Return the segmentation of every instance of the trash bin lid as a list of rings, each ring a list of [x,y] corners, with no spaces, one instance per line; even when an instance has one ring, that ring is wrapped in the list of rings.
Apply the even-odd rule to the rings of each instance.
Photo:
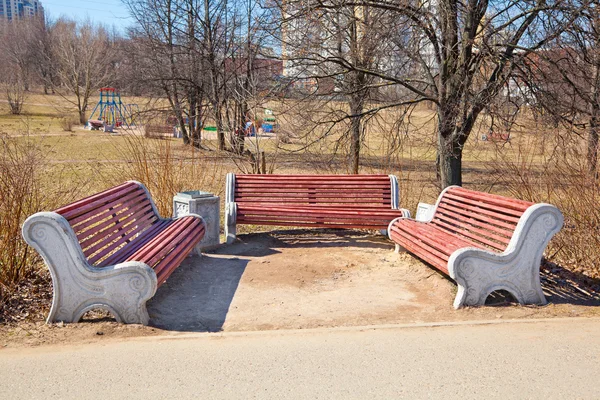
[[[192,199],[196,198],[211,197],[215,195],[213,193],[197,190],[193,190],[195,191],[188,191],[178,192],[178,196]]]

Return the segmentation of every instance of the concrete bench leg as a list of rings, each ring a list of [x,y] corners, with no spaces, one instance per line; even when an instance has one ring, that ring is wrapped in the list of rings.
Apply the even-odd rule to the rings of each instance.
[[[490,293],[500,290],[507,290],[520,304],[546,304],[546,300],[541,288],[539,272],[542,255],[551,237],[561,229],[563,222],[563,217],[559,210],[552,206],[544,204],[538,204],[529,208],[523,215],[505,252],[500,254],[478,249],[468,248],[458,250],[452,254],[448,262],[449,275],[457,282],[458,290],[454,303],[455,309],[463,306],[484,305],[486,300]]]
[[[235,202],[235,173],[228,173],[226,176],[225,201],[225,229],[226,243],[230,244],[234,242],[236,238],[236,224],[237,206]]]
[[[227,203],[225,211],[225,229],[226,243],[230,244],[234,242],[236,238],[237,230],[236,223],[237,207],[236,203]]]
[[[149,318],[146,308],[146,301],[156,293],[157,281],[155,273],[147,264],[140,262],[129,262],[101,268],[91,266],[82,252],[74,232],[66,220],[58,214],[51,212],[36,214],[27,219],[23,226],[23,238],[41,254],[52,275],[54,296],[47,322],[76,322],[88,311],[95,308],[102,308],[110,311],[119,322],[130,323],[148,324]]]

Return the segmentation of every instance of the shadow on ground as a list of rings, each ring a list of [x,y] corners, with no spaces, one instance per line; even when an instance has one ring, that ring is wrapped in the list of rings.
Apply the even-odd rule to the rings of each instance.
[[[232,300],[249,260],[235,257],[226,260],[209,255],[205,255],[201,257],[190,257],[181,265],[165,284],[158,289],[156,295],[147,303],[151,325],[164,329],[170,330],[204,332],[216,332],[221,330],[228,312]]]
[[[215,254],[261,257],[282,252],[275,249],[296,248],[334,248],[347,247],[381,249],[393,249],[393,245],[384,234],[374,236],[372,232],[360,231],[350,231],[342,229],[328,229],[320,230],[301,229],[297,230],[278,230],[266,232],[244,234],[239,236],[235,246],[224,246],[214,252]]]
[[[243,274],[252,259],[281,254],[283,249],[302,248],[365,248],[391,250],[394,246],[383,236],[376,236],[368,232],[327,229],[316,232],[312,230],[284,230],[240,235],[234,244],[223,246],[200,257],[189,257],[157,291],[156,295],[147,303],[151,326],[169,330],[203,332],[216,332],[222,329]],[[317,257],[313,268],[319,268]]]
[[[554,263],[546,262],[542,266],[540,273],[542,288],[549,303],[560,304],[570,304],[595,307],[600,306],[600,282],[592,279],[584,275],[572,272]]]

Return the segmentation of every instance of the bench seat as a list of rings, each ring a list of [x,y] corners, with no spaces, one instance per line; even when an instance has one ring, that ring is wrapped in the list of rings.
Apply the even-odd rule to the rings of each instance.
[[[443,191],[437,201],[433,215],[426,221],[418,221],[408,218],[399,218],[392,221],[388,228],[389,238],[397,244],[397,250],[404,249],[455,280],[458,286],[458,292],[453,305],[457,308],[466,305],[482,305],[491,292],[505,289],[523,304],[546,304],[539,278],[539,269],[543,252],[552,236],[562,228],[563,216],[557,208],[549,204],[535,203],[466,189],[456,186],[451,186]]]
[[[205,233],[205,223],[199,215],[188,215],[175,219],[161,218],[146,188],[139,182],[130,181],[59,208],[53,212],[37,213],[29,217],[23,225],[23,235],[26,241],[41,254],[52,275],[54,294],[52,306],[47,321],[77,322],[86,311],[95,308],[104,308],[111,312],[119,322],[148,324],[145,303],[166,280],[203,238]]]

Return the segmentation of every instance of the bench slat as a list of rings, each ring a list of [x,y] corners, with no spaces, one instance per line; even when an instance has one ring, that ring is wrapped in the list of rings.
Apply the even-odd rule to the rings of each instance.
[[[123,247],[117,252],[111,255],[96,265],[101,266],[111,265],[124,262],[133,254],[145,245],[163,230],[173,223],[173,220],[160,220]]]
[[[137,226],[121,235],[118,234],[116,235],[118,239],[113,241],[109,243],[106,241],[103,242],[104,246],[96,245],[91,249],[86,249],[84,252],[88,258],[91,263],[95,263],[99,261],[103,258],[118,250],[123,246],[128,243],[129,243],[143,232],[143,229],[139,229]]]
[[[277,193],[277,197],[284,199],[285,198],[310,198],[314,197],[321,198],[337,198],[342,197],[352,199],[373,199],[377,200],[383,197],[389,200],[391,198],[391,194],[388,190],[386,193],[374,193],[370,191],[369,192],[361,193],[354,191],[347,193],[340,193],[339,191],[323,192],[302,192],[296,193],[285,191],[286,192]],[[265,194],[272,194],[272,192],[258,191],[256,192],[239,192],[236,198],[247,198],[249,199],[266,197]]]
[[[307,223],[309,222],[285,221],[277,221],[266,219],[257,219],[243,220],[243,219],[238,223],[246,223],[256,225],[291,226],[321,228],[327,228],[370,229],[377,230],[387,228],[387,224],[375,224],[365,221],[364,224],[351,224],[328,222],[327,223],[321,222]]]
[[[473,213],[478,214],[482,214],[496,219],[500,222],[506,222],[510,227],[514,227],[518,223],[519,219],[518,217],[497,212],[481,207],[474,206],[465,202],[455,201],[449,198],[445,198],[439,203],[442,204],[454,206],[458,209],[461,209]]]
[[[124,196],[134,193],[138,193],[140,194],[144,193],[142,189],[136,186],[128,187],[120,191],[107,196],[96,199],[88,203],[82,204],[76,207],[69,206],[67,211],[61,212],[55,211],[60,214],[65,218],[70,221],[75,218],[94,210],[99,209],[105,209],[109,207],[108,205],[115,201],[120,202]]]
[[[69,222],[74,229],[79,230],[86,226],[91,226],[112,214],[113,214],[114,210],[119,210],[119,206],[125,203],[130,203],[128,202],[137,203],[150,204],[143,192],[134,192],[120,199],[118,199],[104,205],[104,207],[93,209],[74,218],[68,219]]]
[[[394,230],[392,227],[391,236],[392,240],[435,267],[448,275],[447,264],[448,257],[438,251],[426,243],[403,231],[399,230]]]
[[[131,208],[127,208],[122,212],[113,216],[112,218],[108,218],[90,226],[84,226],[85,230],[79,230],[76,234],[82,245],[83,240],[90,236],[100,234],[110,227],[116,227],[117,224],[136,219],[141,217],[146,214],[153,213],[153,210],[150,204],[145,205],[142,203]],[[78,229],[83,227],[79,226]]]
[[[139,251],[131,257],[132,259],[137,257],[153,267],[156,263],[161,259],[173,248],[176,243],[180,241],[182,236],[187,236],[199,222],[199,221],[192,217],[193,218],[182,218],[170,226],[168,231],[161,232],[150,245],[144,247],[149,251]]]
[[[140,223],[150,217],[156,217],[151,207],[148,206],[129,214],[128,211],[107,220],[89,230],[82,232],[76,234],[82,247],[83,248],[87,247],[91,240],[101,235],[108,235],[117,230],[124,229],[129,225],[134,222]]]
[[[55,210],[55,212],[64,216],[64,214],[74,209],[79,208],[84,205],[88,204],[96,200],[111,196],[116,193],[128,192],[126,191],[139,188],[135,183],[131,182],[125,182],[125,183],[95,194],[89,196],[77,201],[61,207]]]
[[[445,201],[445,198],[456,200],[457,202],[464,203],[475,206],[492,211],[501,213],[510,216],[519,218],[522,213],[523,212],[507,208],[499,207],[487,203],[453,195],[449,194],[441,201]]]
[[[162,285],[170,276],[181,263],[189,253],[200,240],[196,240],[196,238],[201,237],[201,229],[197,227],[197,231],[190,235],[180,244],[178,248],[171,252],[161,263],[160,270],[157,275],[157,280],[158,286]]]
[[[528,208],[534,204],[534,203],[513,199],[491,194],[469,190],[462,188],[453,188],[448,191],[449,194],[456,194],[461,197],[472,200],[481,202],[485,204],[491,205],[508,210],[514,210],[523,213]]]
[[[402,212],[398,210],[388,209],[381,208],[381,209],[342,208],[330,209],[323,207],[301,207],[269,206],[271,207],[253,206],[244,204],[238,207],[239,212],[251,213],[268,215],[271,213],[280,213],[284,214],[293,213],[298,214],[298,211],[307,213],[304,215],[341,216],[347,215],[356,216],[364,216],[368,217],[373,216],[394,216],[394,218],[402,216]]]
[[[500,244],[494,241],[482,236],[475,233],[464,230],[460,232],[460,234],[475,241],[486,245],[499,251],[504,251],[506,244]],[[452,234],[457,234],[455,227],[451,224],[450,224],[438,219],[434,221],[435,225]]]
[[[185,229],[179,230],[166,241],[165,242],[165,249],[168,251],[163,251],[157,254],[149,255],[145,258],[149,264],[153,266],[157,275],[160,275],[164,270],[169,268],[170,263],[175,261],[179,253],[185,250],[186,246],[190,243],[192,247],[200,241],[195,241],[204,231],[204,226],[198,222],[200,221],[192,221]]]
[[[457,231],[459,231],[463,228],[474,231],[486,236],[492,237],[500,241],[508,241],[512,235],[514,230],[509,230],[493,225],[491,221],[482,221],[475,215],[467,216],[442,208],[437,209],[440,211],[436,213],[433,220],[440,219],[452,224],[456,225]]]
[[[298,183],[277,183],[277,188],[293,189],[314,190],[320,189],[324,190],[328,189],[345,190],[351,190],[364,188],[377,189],[383,190],[389,188],[389,184],[377,183],[377,184],[365,182],[365,183],[358,182],[354,184],[346,183],[341,184],[329,183],[308,183],[304,184]],[[265,189],[266,183],[236,183],[236,188],[241,189]]]
[[[140,233],[159,219],[153,213],[144,215],[141,219],[135,220],[126,220],[127,225],[123,224],[116,227],[115,228],[93,236],[82,241],[79,242],[84,252],[88,257],[101,249],[105,251],[110,251],[120,246],[123,242],[128,240],[138,233]]]
[[[434,239],[438,238],[440,246],[450,252],[446,253],[449,255],[457,249],[465,247],[474,247],[483,249],[487,248],[480,243],[477,243],[466,238],[457,236],[453,233],[431,224],[422,224],[413,220],[406,219],[396,225],[396,229],[402,229],[408,233],[415,232],[412,234],[424,235]]]
[[[389,181],[389,176],[382,174],[368,174],[370,175],[356,174],[341,175],[333,174],[318,175],[280,174],[236,174],[236,180],[241,181],[252,180],[263,181],[261,180],[270,181],[283,180],[283,181],[306,180],[330,180],[338,182],[339,181],[352,181],[356,180],[361,181],[365,180],[370,181],[374,181],[378,180]]]

